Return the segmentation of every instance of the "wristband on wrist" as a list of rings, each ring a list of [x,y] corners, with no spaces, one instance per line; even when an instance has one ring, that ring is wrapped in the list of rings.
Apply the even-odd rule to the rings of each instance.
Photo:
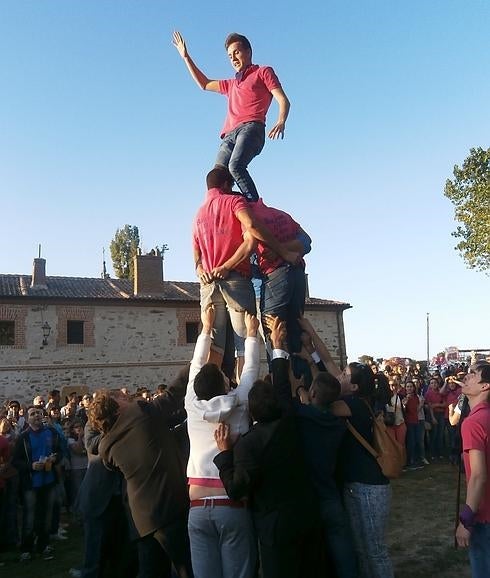
[[[475,519],[476,515],[472,510],[468,504],[465,504],[460,513],[459,518],[460,522],[467,530],[471,530],[475,523]]]
[[[311,354],[311,357],[315,364],[319,363],[321,359],[320,356],[317,351],[313,351]]]

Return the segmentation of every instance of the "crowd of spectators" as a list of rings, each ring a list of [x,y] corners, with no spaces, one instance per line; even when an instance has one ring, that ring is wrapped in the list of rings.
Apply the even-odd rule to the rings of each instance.
[[[377,363],[370,360],[369,365],[375,376],[378,394],[376,410],[383,413],[385,423],[390,434],[407,449],[407,470],[420,469],[435,461],[448,460],[454,465],[458,464],[461,451],[461,442],[458,419],[458,403],[462,403],[461,383],[468,370],[468,363],[462,362],[447,364],[442,367],[427,369],[424,363]]]

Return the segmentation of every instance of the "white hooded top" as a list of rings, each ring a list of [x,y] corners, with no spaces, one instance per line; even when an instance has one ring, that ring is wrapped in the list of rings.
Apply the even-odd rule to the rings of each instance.
[[[207,360],[211,344],[211,336],[202,332],[198,338],[190,368],[189,377],[185,399],[185,408],[187,412],[188,433],[190,441],[190,455],[187,468],[187,474],[189,478],[200,478],[219,479],[219,472],[213,461],[214,457],[219,453],[214,436],[218,423],[223,422],[229,424],[232,441],[235,441],[239,435],[246,433],[249,429],[248,394],[253,384],[257,380],[260,366],[259,359],[259,342],[257,337],[247,337],[245,341],[245,348],[244,365],[238,387],[225,395],[217,396],[208,400],[198,400],[194,390],[194,379]]]

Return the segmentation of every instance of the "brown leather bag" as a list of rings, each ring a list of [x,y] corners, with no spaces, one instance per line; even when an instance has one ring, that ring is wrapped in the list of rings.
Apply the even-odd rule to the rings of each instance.
[[[387,428],[384,422],[383,413],[376,417],[369,403],[365,402],[373,419],[373,445],[369,444],[365,438],[353,427],[351,423],[347,420],[347,427],[352,434],[357,440],[377,461],[384,475],[388,478],[398,478],[401,474],[403,468],[406,463],[406,449],[388,433]]]

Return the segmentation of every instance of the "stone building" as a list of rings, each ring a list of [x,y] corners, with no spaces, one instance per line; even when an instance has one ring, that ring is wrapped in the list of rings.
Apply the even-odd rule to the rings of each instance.
[[[199,329],[199,283],[163,281],[162,257],[158,255],[141,255],[135,258],[135,281],[107,278],[82,278],[46,276],[46,260],[41,258],[34,259],[33,275],[0,274],[0,401],[13,398],[28,401],[37,393],[45,394],[49,389],[56,388],[66,392],[85,385],[91,390],[103,387],[113,388],[146,386],[153,389],[160,383],[168,383],[191,358]],[[350,304],[321,299],[307,298],[306,313],[339,362],[346,364],[343,312]]]

